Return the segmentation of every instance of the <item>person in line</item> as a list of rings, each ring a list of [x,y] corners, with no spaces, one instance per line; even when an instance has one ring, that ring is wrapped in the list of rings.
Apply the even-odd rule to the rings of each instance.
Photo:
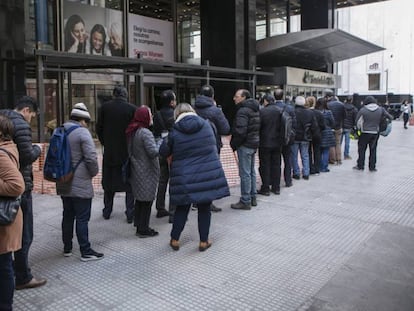
[[[318,98],[315,106],[315,110],[320,111],[323,117],[323,128],[321,132],[321,140],[320,145],[321,153],[320,167],[319,171],[325,173],[330,171],[328,167],[329,165],[329,152],[330,148],[336,145],[335,137],[334,133],[333,128],[335,124],[334,118],[331,111],[327,107],[327,102],[325,98]]]
[[[136,227],[136,235],[141,238],[158,236],[158,232],[149,227],[151,211],[151,207],[154,200],[159,178],[160,171],[158,157],[158,148],[153,135],[149,128],[152,123],[152,115],[150,109],[146,106],[141,106],[135,112],[134,117],[126,130],[131,167],[130,177],[129,180],[135,200],[135,211],[134,224]]]
[[[355,121],[358,111],[354,105],[353,104],[353,96],[349,95],[351,96],[348,96],[345,102],[344,101],[345,114],[341,139],[341,146],[343,141],[345,141],[344,148],[344,160],[351,160],[352,158],[350,155],[350,137],[351,131],[355,125]]]
[[[113,89],[113,99],[103,104],[98,111],[98,117],[96,125],[96,132],[100,142],[104,148],[103,158],[102,184],[104,191],[104,199],[103,218],[107,220],[110,218],[113,208],[114,196],[116,192],[126,192],[125,200],[126,208],[125,212],[128,223],[132,223],[134,215],[134,200],[129,183],[125,182],[122,177],[122,167],[128,158],[127,144],[125,131],[135,113],[137,107],[127,102],[128,96],[127,90],[124,86],[118,85]]]
[[[21,248],[23,224],[23,216],[20,208],[13,223],[7,226],[0,226],[0,310],[12,310],[13,300],[15,285],[13,266],[13,261],[12,257],[13,253]],[[19,170],[19,157],[17,147],[12,141],[13,133],[13,123],[6,117],[0,114],[0,150],[0,178],[0,196],[5,196],[16,197],[20,195],[24,192],[25,186],[23,178]]]
[[[87,108],[84,103],[76,103],[71,112],[69,121],[63,125],[66,130],[74,126],[80,126],[72,131],[68,136],[71,152],[72,163],[79,163],[74,172],[73,179],[69,182],[64,183],[60,182],[56,182],[56,188],[57,194],[61,196],[63,204],[62,233],[62,238],[64,246],[63,256],[68,257],[72,256],[72,243],[74,227],[76,221],[76,235],[80,247],[81,257],[81,261],[92,261],[102,259],[104,255],[93,250],[89,241],[88,224],[91,214],[92,199],[94,195],[94,191],[92,183],[92,178],[98,174],[99,170],[95,145],[88,127],[91,118]]]
[[[404,100],[401,106],[400,110],[401,110],[403,115],[404,129],[408,129],[407,124],[409,120],[411,112],[411,110],[407,100]]]
[[[335,122],[334,131],[336,142],[335,148],[332,147],[330,150],[330,163],[340,165],[342,164],[341,153],[341,143],[342,131],[345,115],[345,111],[344,104],[338,100],[334,93],[330,88],[325,91],[325,96],[327,100],[327,105],[328,109],[332,112]]]
[[[300,178],[300,170],[298,162],[298,155],[300,151],[300,155],[302,163],[302,175],[303,179],[308,180],[310,173],[309,150],[309,144],[313,136],[317,134],[319,130],[317,123],[312,112],[304,107],[306,101],[303,96],[297,96],[295,99],[295,113],[296,117],[295,140],[292,146],[292,159],[293,173],[292,178],[299,180]]]
[[[165,90],[161,93],[160,100],[160,109],[154,116],[153,127],[155,139],[159,140],[168,135],[168,133],[172,128],[174,124],[174,110],[176,106],[176,96],[173,90]],[[156,208],[157,212],[156,217],[159,218],[170,216],[169,222],[173,223],[173,214],[175,209],[170,200],[168,212],[165,207],[165,197],[170,176],[170,170],[167,158],[159,156],[160,173],[156,198]]]
[[[321,140],[321,134],[325,127],[324,119],[322,114],[320,110],[316,109],[315,110],[316,100],[314,96],[308,96],[306,99],[305,107],[310,110],[313,114],[318,126],[318,130],[317,133],[313,133],[312,140],[309,144],[309,151],[310,173],[312,175],[317,175],[320,173],[321,151],[321,146],[320,148]]]
[[[283,159],[284,165],[283,174],[286,187],[292,187],[292,165],[291,154],[292,144],[286,145],[283,144],[281,148],[281,152]],[[290,115],[293,121],[293,127],[296,128],[296,117],[294,109],[290,103],[285,103],[283,100],[284,93],[283,90],[279,88],[274,91],[275,102],[276,106],[285,111]]]
[[[12,121],[14,130],[13,141],[17,146],[19,153],[19,163],[20,171],[25,182],[25,191],[21,197],[21,207],[23,215],[23,225],[22,248],[14,253],[14,262],[16,290],[33,288],[45,285],[47,281],[45,278],[35,278],[32,274],[29,265],[29,252],[33,239],[33,201],[32,197],[33,179],[32,163],[36,161],[40,155],[41,151],[39,146],[32,144],[32,131],[30,125],[32,119],[37,116],[38,105],[34,99],[28,96],[23,96],[17,102],[14,110],[1,110],[0,113],[6,116]]]
[[[109,40],[110,38],[109,45],[110,51],[112,56],[124,57],[123,33],[122,26],[119,22],[115,22],[113,23],[112,23],[109,29]]]
[[[107,37],[105,27],[100,24],[95,24],[92,29],[90,33],[90,47],[88,51],[86,51],[90,54],[95,55],[100,55],[111,56],[110,48],[106,48],[106,43]]]
[[[65,42],[64,49],[66,52],[75,53],[86,53],[87,49],[86,48],[87,40],[89,36],[85,29],[85,23],[82,18],[78,15],[74,14],[69,17],[66,23],[64,31],[64,38]]]
[[[191,204],[196,204],[198,211],[198,225],[200,240],[199,251],[205,251],[213,244],[209,239],[209,234],[211,218],[210,202],[230,195],[227,182],[216,148],[216,139],[212,128],[209,122],[198,116],[190,104],[181,103],[174,110],[175,123],[167,138],[164,139],[160,148],[160,155],[164,157],[172,156],[170,186],[169,190],[171,203],[176,206],[171,234],[170,245],[174,251],[180,248],[179,239],[186,223]]]
[[[381,120],[384,116],[390,120],[394,119],[386,110],[378,105],[376,99],[372,96],[367,96],[364,100],[364,106],[359,111],[356,118],[357,129],[361,131],[361,134],[358,140],[358,156],[357,165],[352,168],[356,170],[364,170],[366,149],[369,145],[369,172],[377,172],[376,165],[377,156],[376,152],[379,135],[379,131]]]
[[[241,196],[239,202],[230,205],[232,209],[250,210],[252,206],[257,206],[256,193],[255,155],[259,146],[260,128],[260,107],[258,102],[252,98],[250,92],[244,89],[240,89],[236,91],[233,99],[237,107],[237,111],[234,120],[232,130],[232,136],[230,141],[230,145],[233,151],[237,151],[238,163],[240,180]]]
[[[214,99],[214,88],[210,85],[205,85],[201,87],[200,94],[196,97],[194,105],[196,113],[203,118],[209,120],[214,130],[217,143],[217,150],[219,155],[223,144],[222,146],[221,136],[225,135],[229,135],[230,131],[230,126],[221,108],[218,107]],[[212,212],[220,212],[222,209],[216,206],[212,202],[211,209]]]
[[[270,191],[277,195],[280,195],[281,162],[281,147],[282,143],[281,132],[281,118],[282,110],[276,106],[275,101],[273,96],[269,94],[265,94],[262,99],[264,107],[260,111],[260,133],[259,156],[259,164],[260,162],[259,171],[262,182],[262,186],[256,193],[266,196],[270,196]]]

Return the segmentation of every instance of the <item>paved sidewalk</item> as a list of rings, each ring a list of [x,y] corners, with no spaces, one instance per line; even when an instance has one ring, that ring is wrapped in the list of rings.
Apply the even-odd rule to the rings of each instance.
[[[15,310],[220,310],[414,310],[414,174],[413,155],[414,127],[404,130],[401,122],[395,120],[392,134],[379,140],[377,172],[351,170],[356,161],[343,161],[342,166],[330,166],[331,172],[311,177],[309,181],[303,180],[295,181],[292,188],[282,188],[281,195],[258,196],[258,206],[249,211],[235,211],[228,207],[238,200],[238,188],[232,188],[232,196],[215,203],[224,210],[212,216],[211,237],[214,245],[204,253],[198,252],[197,211],[192,211],[181,239],[182,248],[176,253],[168,246],[170,227],[166,219],[151,218],[151,225],[161,233],[157,238],[139,239],[134,234],[134,227],[126,223],[122,195],[117,195],[113,216],[107,221],[101,218],[102,196],[94,198],[90,229],[90,239],[94,250],[105,252],[105,259],[95,262],[81,262],[77,242],[74,238],[74,255],[68,258],[62,257],[61,226],[62,204],[58,196],[34,195],[35,238],[30,258],[34,275],[48,278],[47,285],[40,288],[15,292]],[[356,142],[351,145],[352,158],[357,158]]]

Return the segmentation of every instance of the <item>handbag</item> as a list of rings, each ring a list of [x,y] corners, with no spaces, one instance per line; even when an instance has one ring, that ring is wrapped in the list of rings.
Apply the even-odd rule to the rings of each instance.
[[[20,196],[16,197],[12,197],[0,196],[0,226],[6,226],[11,224],[14,222],[18,212],[21,202],[21,198]]]

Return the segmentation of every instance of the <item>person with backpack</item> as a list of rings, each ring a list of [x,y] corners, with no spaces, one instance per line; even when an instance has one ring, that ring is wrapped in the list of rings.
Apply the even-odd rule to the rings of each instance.
[[[318,131],[315,133],[313,133],[312,140],[309,144],[309,151],[310,173],[312,175],[317,175],[320,173],[321,151],[321,146],[320,148],[321,140],[321,134],[325,127],[324,119],[323,115],[320,110],[316,109],[315,110],[316,100],[314,96],[307,96],[305,107],[309,109],[313,113],[318,126]]]
[[[364,170],[366,148],[369,146],[369,172],[377,172],[376,165],[377,156],[376,152],[380,129],[381,120],[385,117],[392,121],[393,118],[386,110],[378,105],[376,99],[372,96],[368,96],[363,100],[364,106],[359,111],[356,117],[356,121],[357,129],[361,131],[361,134],[358,140],[358,156],[357,165],[352,168],[356,170]]]
[[[32,198],[33,178],[32,163],[36,161],[40,156],[41,150],[39,146],[32,144],[32,131],[30,125],[31,120],[37,116],[38,106],[35,100],[31,97],[27,96],[23,96],[17,102],[14,110],[7,109],[0,111],[0,113],[6,116],[12,121],[14,130],[13,140],[17,147],[19,154],[19,161],[20,171],[23,177],[25,184],[25,191],[21,197],[21,209],[23,213],[23,225],[22,248],[14,253],[14,262],[16,290],[26,289],[38,287],[45,285],[47,281],[45,278],[35,278],[32,273],[29,264],[29,252],[33,239],[33,202]]]
[[[292,187],[292,170],[291,155],[291,151],[294,140],[295,132],[294,134],[294,129],[296,126],[296,117],[293,106],[290,104],[285,103],[283,99],[284,93],[282,89],[279,88],[274,91],[275,102],[276,106],[282,109],[283,113],[287,112],[290,116],[293,129],[293,132],[289,135],[294,137],[288,140],[290,141],[282,145],[281,152],[284,164],[283,174],[286,187]]]
[[[281,163],[281,149],[282,141],[281,124],[282,110],[276,106],[273,95],[265,94],[262,98],[263,107],[260,111],[260,139],[258,155],[259,153],[259,172],[262,182],[262,186],[256,193],[266,196],[270,196],[270,191],[277,195],[281,194],[280,193]]]
[[[353,96],[348,96],[345,102],[344,103],[345,112],[345,116],[343,124],[343,128],[341,140],[341,146],[343,141],[345,141],[344,150],[344,160],[349,160],[353,158],[349,155],[350,150],[350,138],[351,130],[354,128],[355,124],[356,114],[357,116],[358,111],[354,105],[353,104]]]
[[[167,136],[174,124],[174,109],[176,106],[176,95],[173,90],[165,90],[161,93],[160,100],[160,110],[154,115],[153,122],[153,129],[156,140],[161,141],[163,137]],[[159,156],[160,174],[156,198],[156,208],[157,212],[156,217],[159,218],[169,216],[169,222],[173,223],[173,214],[176,207],[169,203],[169,208],[167,212],[165,205],[165,198],[170,176],[170,168],[166,157]]]
[[[76,166],[73,173],[73,179],[65,182],[59,181],[56,184],[56,188],[57,194],[61,196],[63,204],[62,233],[62,238],[64,246],[63,254],[66,258],[72,255],[72,240],[75,221],[76,223],[76,235],[80,247],[81,257],[81,261],[90,261],[102,259],[104,255],[93,250],[89,242],[88,223],[90,219],[92,200],[94,193],[92,182],[92,178],[97,175],[99,169],[96,150],[94,142],[88,128],[90,120],[90,115],[87,108],[84,103],[77,103],[73,108],[71,112],[69,121],[63,124],[64,130],[70,132],[67,137],[68,147],[70,150],[72,166]],[[54,139],[52,135],[51,141]]]
[[[104,148],[103,157],[102,184],[104,191],[104,207],[102,211],[103,218],[107,220],[110,218],[113,208],[114,197],[116,192],[125,192],[126,218],[128,223],[132,223],[134,215],[134,198],[132,194],[130,185],[123,179],[122,168],[128,158],[127,143],[125,133],[127,127],[134,115],[136,107],[128,102],[128,91],[124,86],[116,85],[113,91],[113,99],[103,104],[98,111],[98,116],[96,126],[96,132],[100,142]]]
[[[224,114],[220,108],[216,104],[214,100],[214,88],[210,85],[205,85],[201,87],[200,94],[196,97],[194,105],[195,110],[198,115],[203,118],[209,121],[213,129],[216,138],[218,155],[219,154],[222,146],[221,135],[229,135],[230,131],[230,126]],[[223,210],[216,206],[212,202],[211,207],[211,212],[219,212]]]

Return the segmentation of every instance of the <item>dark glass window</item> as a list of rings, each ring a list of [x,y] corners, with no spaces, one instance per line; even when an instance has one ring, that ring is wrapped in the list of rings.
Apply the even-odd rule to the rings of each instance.
[[[376,74],[368,74],[368,90],[380,90],[380,74],[378,73]]]

